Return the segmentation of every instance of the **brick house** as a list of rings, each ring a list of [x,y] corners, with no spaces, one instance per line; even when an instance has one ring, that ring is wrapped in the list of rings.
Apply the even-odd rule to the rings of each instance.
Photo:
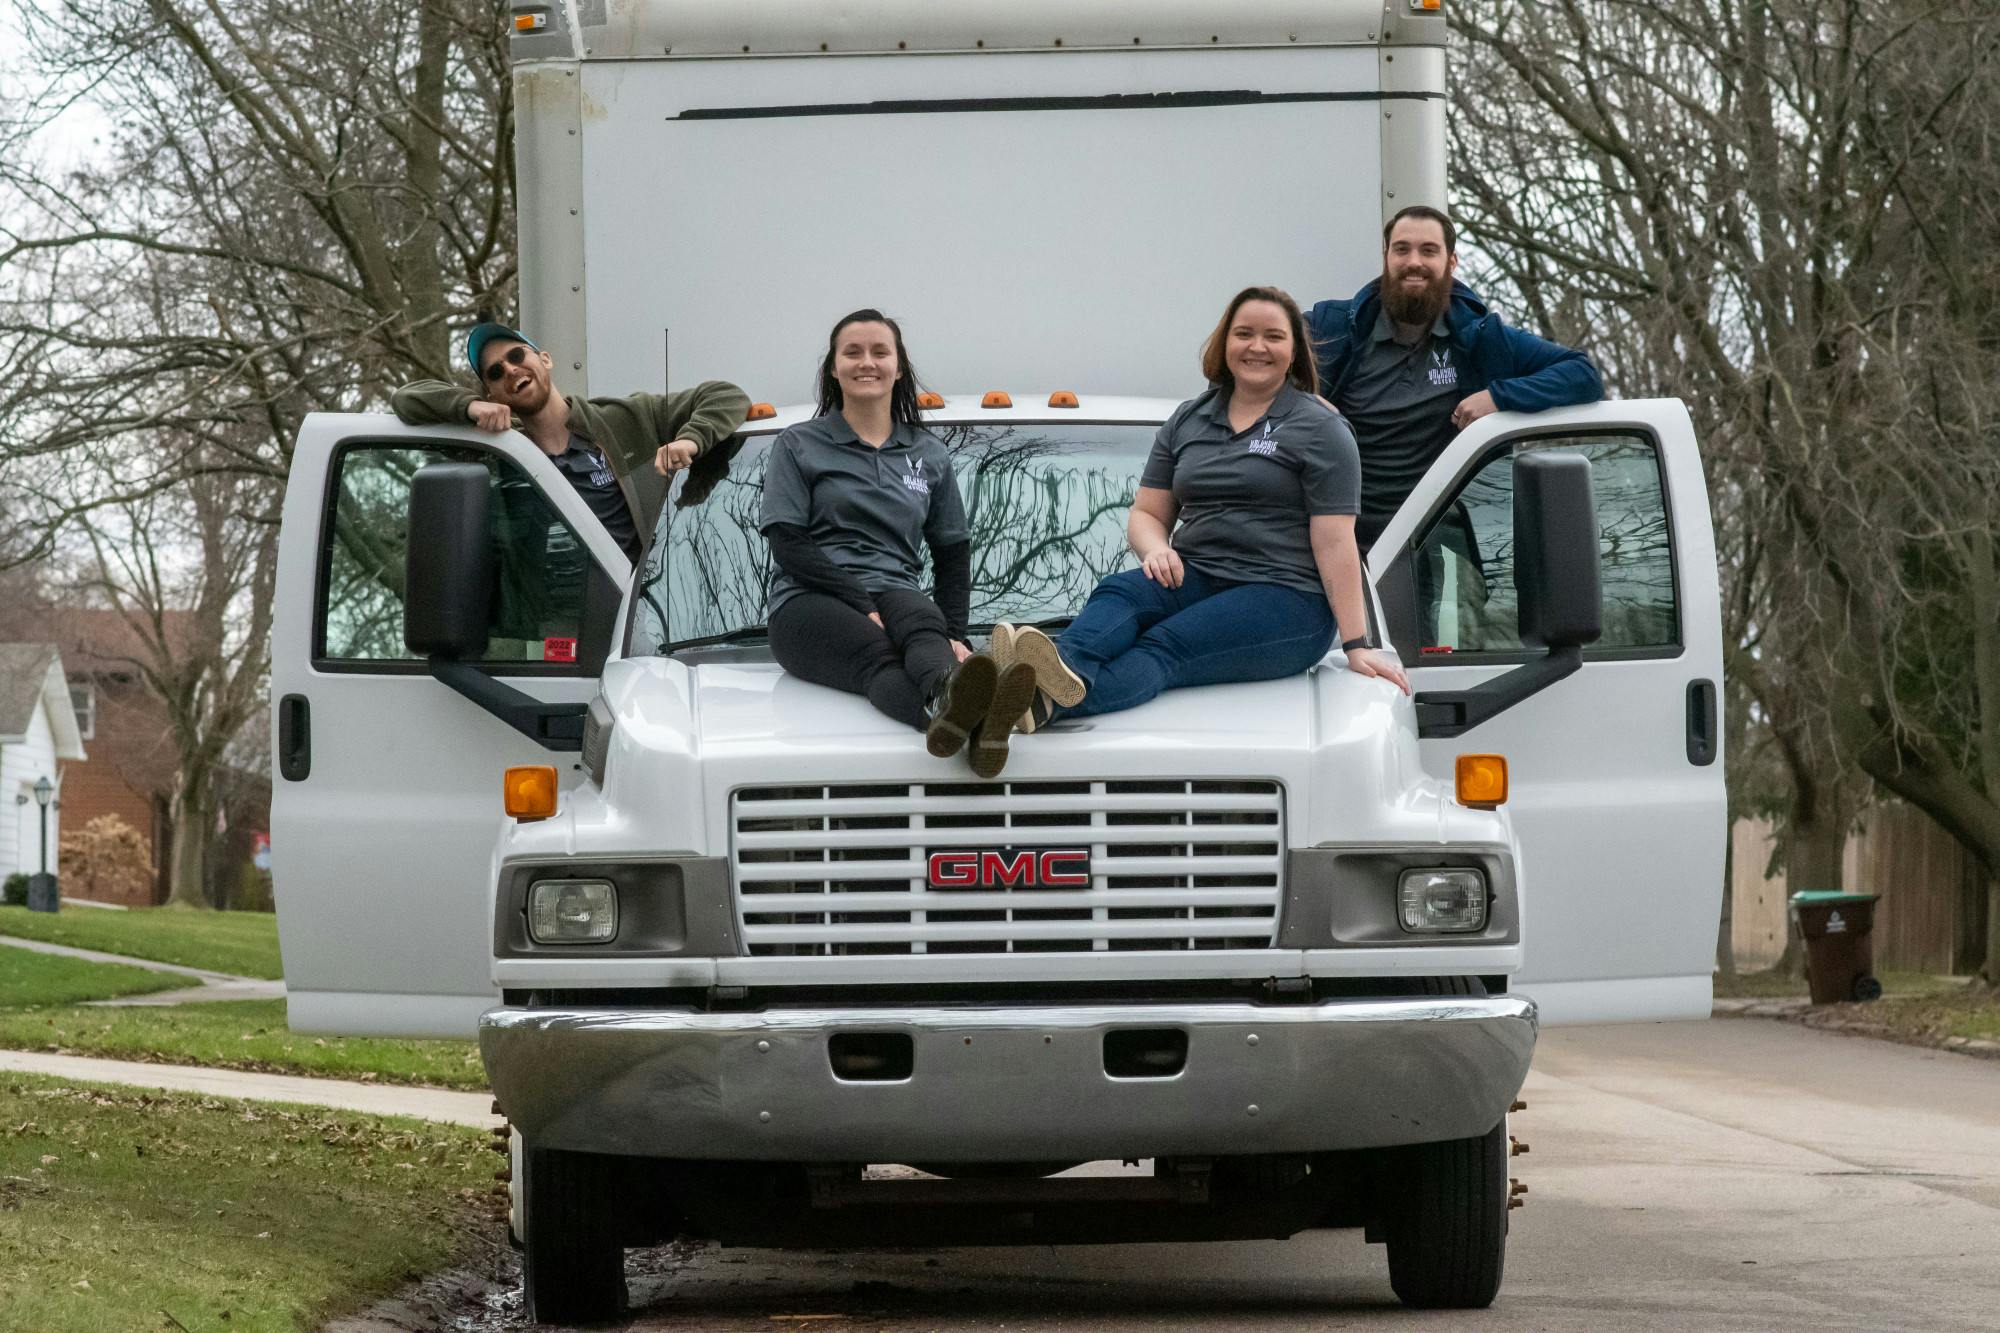
[[[0,637],[46,641],[59,647],[71,706],[88,758],[64,764],[63,814],[72,832],[103,815],[115,815],[139,834],[148,848],[150,877],[139,893],[104,899],[134,907],[165,903],[169,890],[173,833],[170,811],[178,764],[164,703],[148,687],[138,665],[149,653],[123,615],[112,609],[55,606],[31,594],[0,607]],[[211,840],[206,879],[210,901],[222,905],[238,905],[244,863],[252,854],[257,835],[269,828],[270,781],[266,774],[226,768],[216,776],[224,832]],[[167,612],[164,628],[169,637],[196,632],[187,613]]]
[[[63,647],[70,700],[90,758],[70,766],[64,802],[72,830],[106,814],[115,815],[140,834],[148,848],[152,874],[140,892],[109,899],[130,906],[154,905],[166,901],[172,837],[169,807],[177,764],[163,704],[147,687],[131,659],[138,648],[119,614],[106,610],[57,610],[49,613],[49,627]]]

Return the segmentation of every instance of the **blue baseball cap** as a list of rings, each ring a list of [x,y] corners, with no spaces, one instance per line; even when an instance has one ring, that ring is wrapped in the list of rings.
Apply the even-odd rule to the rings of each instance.
[[[466,338],[466,359],[476,378],[481,373],[480,358],[484,347],[496,338],[523,343],[533,350],[540,351],[539,347],[525,335],[508,326],[493,322],[484,322],[471,329]]]

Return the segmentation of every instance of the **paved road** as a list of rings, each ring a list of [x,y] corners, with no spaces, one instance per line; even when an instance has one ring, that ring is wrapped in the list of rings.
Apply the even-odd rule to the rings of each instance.
[[[632,1256],[636,1327],[644,1330],[858,1329],[915,1330],[1304,1329],[1474,1327],[1545,1330],[1992,1330],[2000,1326],[2000,1063],[1747,1019],[1546,1032],[1514,1131],[1533,1146],[1513,1167],[1531,1185],[1530,1206],[1513,1214],[1507,1282],[1490,1312],[1416,1315],[1394,1306],[1381,1250],[1344,1231],[1273,1243],[802,1255],[704,1250],[683,1261],[664,1251]]]

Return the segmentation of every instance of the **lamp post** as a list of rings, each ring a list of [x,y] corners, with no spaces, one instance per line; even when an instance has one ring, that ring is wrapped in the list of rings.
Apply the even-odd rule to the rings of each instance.
[[[40,870],[45,876],[48,872],[47,839],[47,826],[48,812],[55,789],[49,778],[45,774],[37,781],[32,789],[36,801],[40,809],[40,839],[41,845]]]
[[[48,872],[48,813],[57,788],[45,774],[30,789],[40,810],[41,855],[41,872],[29,878],[28,895],[28,906],[31,911],[55,912],[60,910],[60,899],[57,878]]]

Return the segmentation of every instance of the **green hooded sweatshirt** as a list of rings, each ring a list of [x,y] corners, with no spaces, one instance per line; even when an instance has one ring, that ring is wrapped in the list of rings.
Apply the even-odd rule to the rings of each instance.
[[[660,395],[640,392],[626,397],[568,398],[568,430],[605,454],[631,511],[642,546],[648,548],[667,493],[668,480],[653,468],[658,447],[683,437],[694,441],[705,454],[736,433],[744,421],[751,402],[739,387],[723,381],[706,381],[686,390]],[[427,379],[406,385],[393,392],[390,405],[400,420],[411,425],[470,424],[469,408],[481,395],[459,385]]]

